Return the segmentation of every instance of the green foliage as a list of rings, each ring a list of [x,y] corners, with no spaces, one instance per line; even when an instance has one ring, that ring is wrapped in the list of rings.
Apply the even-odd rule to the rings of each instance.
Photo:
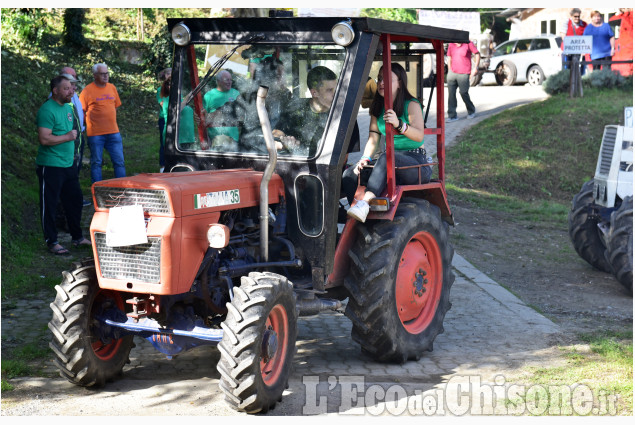
[[[606,69],[600,70],[595,70],[589,73],[582,78],[582,81],[585,87],[606,88],[612,88],[621,86],[626,83],[626,78],[622,76],[619,72]]]
[[[3,358],[1,368],[2,376],[11,379],[16,377],[25,376],[29,376],[35,374],[32,368],[22,360],[13,360],[15,359],[5,360]]]
[[[550,95],[554,95],[560,93],[568,93],[570,88],[570,70],[562,70],[557,73],[547,77],[542,86],[544,91]]]
[[[149,68],[155,76],[160,71],[165,68],[171,67],[173,58],[174,46],[167,25],[164,25],[161,31],[157,33],[152,40],[149,47],[144,52],[144,61],[147,68]]]
[[[66,8],[63,15],[64,25],[64,40],[67,45],[84,51],[88,46],[88,40],[84,37],[83,28],[86,19],[86,13],[85,9],[77,8]]]
[[[15,388],[12,385],[3,379],[1,381],[1,391],[11,391]]]
[[[5,44],[5,38],[12,39],[22,44],[31,45],[39,44],[44,34],[48,29],[48,25],[46,19],[47,13],[44,9],[34,8],[23,8],[19,9],[2,9],[1,14],[1,18],[3,45]]]
[[[141,172],[158,171],[158,142],[156,94],[157,83],[155,68],[145,63],[140,65],[126,62],[124,52],[134,50],[144,52],[155,47],[148,37],[145,41],[136,41],[135,13],[130,17],[126,9],[85,9],[84,35],[88,41],[88,49],[81,51],[63,41],[64,28],[63,9],[23,11],[16,9],[2,9],[2,49],[1,86],[3,94],[1,101],[1,178],[2,216],[1,235],[2,293],[3,299],[51,290],[60,280],[62,270],[68,269],[71,259],[52,256],[45,249],[38,212],[39,203],[34,161],[38,148],[35,115],[49,93],[48,83],[62,66],[73,66],[85,84],[92,82],[91,66],[98,62],[107,62],[111,71],[111,81],[118,89],[123,104],[116,114],[124,142],[127,173],[133,175]],[[146,34],[169,41],[165,23],[165,17],[209,17],[209,9],[144,9],[144,21]],[[36,28],[45,28],[40,44],[29,44],[14,34]],[[86,198],[89,192],[90,178],[88,167],[84,166],[80,175],[80,184]],[[157,69],[171,66],[172,50],[154,62]],[[106,154],[103,178],[112,178],[115,174]],[[83,229],[87,229],[91,217],[86,207],[83,211]],[[24,21],[34,22],[36,15],[42,21],[31,28],[20,28]]]
[[[622,76],[619,72],[606,69],[601,70],[596,70],[588,73],[582,77],[583,87],[589,88],[608,89],[615,88],[632,89],[633,81],[633,76],[626,77]],[[543,84],[543,88],[546,93],[553,95],[560,93],[568,93],[570,88],[570,70],[562,70],[557,73],[548,77]]]
[[[374,8],[370,9],[362,9],[361,16],[395,21],[406,22],[416,24],[418,23],[418,16],[417,9],[405,8]]]

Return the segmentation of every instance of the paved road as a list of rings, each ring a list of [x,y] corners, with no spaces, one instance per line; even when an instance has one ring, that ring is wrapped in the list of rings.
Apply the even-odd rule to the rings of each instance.
[[[398,365],[378,364],[362,354],[350,336],[351,324],[345,316],[334,312],[300,320],[295,370],[282,402],[268,415],[335,414],[347,415],[374,414],[454,415],[492,413],[471,402],[471,398],[503,391],[511,385],[521,369],[530,365],[560,364],[560,359],[553,343],[561,337],[560,329],[472,266],[459,255],[455,255],[453,265],[457,277],[451,293],[452,308],[446,316],[444,333],[437,338],[433,352],[427,353],[419,361]],[[131,353],[131,364],[126,367],[122,378],[98,391],[76,387],[61,378],[24,378],[10,380],[17,389],[2,392],[2,415],[236,415],[225,403],[218,387],[219,376],[215,366],[220,356],[214,347],[200,347],[169,361],[144,340],[136,340],[137,346]],[[25,344],[40,338],[48,338],[46,324],[50,317],[49,300],[23,300],[11,305],[2,303],[2,344]],[[470,90],[479,114],[475,120],[463,120],[447,125],[449,145],[462,130],[509,105],[516,105],[545,97],[532,87],[477,87]],[[510,413],[500,402],[495,413]],[[53,370],[52,364],[47,364],[45,375]],[[466,114],[459,108],[459,116]]]
[[[282,402],[269,415],[390,413],[384,402],[395,396],[402,400],[418,400],[424,397],[444,398],[448,409],[431,413],[441,415],[462,408],[451,385],[465,379],[478,379],[480,387],[492,382],[501,387],[510,383],[520,368],[530,365],[544,365],[559,361],[552,342],[559,338],[559,328],[455,254],[453,264],[457,278],[451,293],[452,308],[446,316],[444,333],[437,338],[433,352],[427,353],[419,361],[398,365],[377,363],[362,354],[350,337],[351,324],[345,316],[334,312],[300,320],[298,346],[293,375]],[[17,390],[2,393],[2,415],[236,415],[224,402],[218,386],[219,375],[215,367],[219,354],[213,347],[200,347],[169,361],[144,340],[138,339],[131,355],[131,364],[125,367],[123,378],[98,391],[76,387],[61,378],[23,378],[10,380]],[[46,301],[21,301],[10,310],[3,304],[2,335],[14,343],[47,336],[43,331],[50,316]],[[419,414],[414,406],[395,413]],[[393,388],[382,396],[377,385],[384,389]],[[51,372],[54,366],[48,365],[47,372]],[[373,396],[366,401],[369,390]]]

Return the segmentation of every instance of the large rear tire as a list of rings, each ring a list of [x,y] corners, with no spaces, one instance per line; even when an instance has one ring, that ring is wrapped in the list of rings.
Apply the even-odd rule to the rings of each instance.
[[[119,292],[101,289],[98,284],[93,260],[89,259],[73,265],[73,270],[63,272],[63,282],[55,287],[57,294],[54,302],[49,304],[54,314],[48,326],[53,335],[52,341],[49,345],[55,356],[54,360],[62,377],[77,385],[84,386],[101,386],[120,375],[124,366],[129,360],[129,353],[134,345],[132,335],[114,338],[101,332],[96,317],[111,309],[118,309],[124,314],[124,301]]]
[[[619,208],[611,214],[610,227],[607,239],[607,258],[613,269],[615,276],[620,283],[632,294],[633,290],[633,198],[631,196],[625,198]]]
[[[242,277],[240,287],[234,287],[234,297],[231,303],[227,303],[228,311],[227,319],[221,325],[224,331],[223,339],[218,347],[221,355],[217,368],[221,376],[220,387],[224,393],[226,400],[234,409],[249,413],[266,412],[278,402],[287,386],[292,366],[297,336],[297,319],[298,315],[292,284],[283,276],[272,273],[261,273],[254,272]]]
[[[593,188],[593,179],[583,185],[579,193],[573,198],[571,210],[568,215],[569,235],[575,250],[579,255],[582,258],[594,267],[602,271],[612,273],[612,267],[606,259],[606,248],[603,235],[601,231],[598,227],[599,219],[591,214],[590,206],[594,205]]]
[[[495,78],[498,85],[505,86],[510,86],[515,84],[517,76],[517,70],[515,65],[511,62],[507,61],[503,61],[496,67],[495,72]]]
[[[410,359],[418,359],[424,351],[432,351],[433,343],[437,335],[443,332],[443,320],[450,307],[449,296],[454,277],[451,268],[453,249],[448,240],[448,225],[441,220],[439,208],[421,199],[403,198],[392,221],[368,221],[365,225],[369,236],[360,236],[349,253],[351,260],[351,272],[344,282],[351,295],[345,313],[353,323],[352,338],[360,344],[363,351],[378,361],[403,363]]]

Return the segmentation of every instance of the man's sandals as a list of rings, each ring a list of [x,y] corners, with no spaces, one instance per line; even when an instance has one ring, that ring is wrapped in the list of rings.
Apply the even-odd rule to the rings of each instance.
[[[48,251],[55,255],[69,255],[70,251],[58,243],[59,244],[53,244],[48,246]]]
[[[87,239],[82,237],[82,238],[77,240],[73,240],[72,243],[76,248],[79,248],[85,246],[90,246],[92,245],[90,241],[90,240]]]

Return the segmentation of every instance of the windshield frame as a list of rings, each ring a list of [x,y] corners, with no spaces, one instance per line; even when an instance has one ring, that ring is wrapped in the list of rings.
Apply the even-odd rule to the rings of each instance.
[[[299,161],[304,162],[312,160],[320,156],[324,148],[324,144],[328,134],[336,104],[337,104],[344,78],[346,68],[350,65],[351,55],[349,49],[335,44],[331,39],[329,43],[308,42],[305,38],[296,42],[270,43],[266,40],[244,45],[248,48],[254,46],[264,46],[288,48],[287,52],[293,51],[293,46],[313,47],[318,46],[333,50],[333,54],[342,56],[341,60],[336,59],[339,63],[339,69],[334,70],[337,76],[337,82],[332,102],[324,123],[324,130],[319,139],[315,151],[308,154],[287,154],[279,151],[278,158],[283,161]],[[222,41],[200,42],[192,43],[183,49],[179,49],[180,53],[175,59],[179,61],[178,83],[172,85],[171,90],[177,93],[171,93],[175,99],[180,99],[187,93],[194,90],[184,90],[184,79],[188,78],[190,65],[187,50],[191,48],[196,52],[203,46],[225,46],[229,49],[244,44],[239,42]],[[176,150],[179,154],[193,154],[197,156],[230,157],[262,158],[268,155],[263,142],[263,152],[252,152],[224,151],[204,149],[189,150],[182,147],[179,142],[174,143]],[[296,81],[294,76],[290,75],[286,79],[292,81],[291,88],[294,98],[297,90],[307,87],[306,81],[302,82],[295,86]],[[182,104],[170,105],[170,113],[176,112],[176,122],[180,122],[183,105]],[[179,126],[175,126],[175,141],[180,137],[180,131]],[[240,49],[229,58],[228,62],[241,53]],[[311,99],[311,97],[303,97],[301,93],[296,100]],[[213,73],[207,85],[214,84]],[[198,75],[202,73],[197,64]],[[319,55],[325,52],[315,52]],[[288,74],[294,72],[289,69]],[[203,76],[197,76],[202,80]],[[197,96],[203,96],[202,92]],[[190,105],[196,101],[190,101]]]

